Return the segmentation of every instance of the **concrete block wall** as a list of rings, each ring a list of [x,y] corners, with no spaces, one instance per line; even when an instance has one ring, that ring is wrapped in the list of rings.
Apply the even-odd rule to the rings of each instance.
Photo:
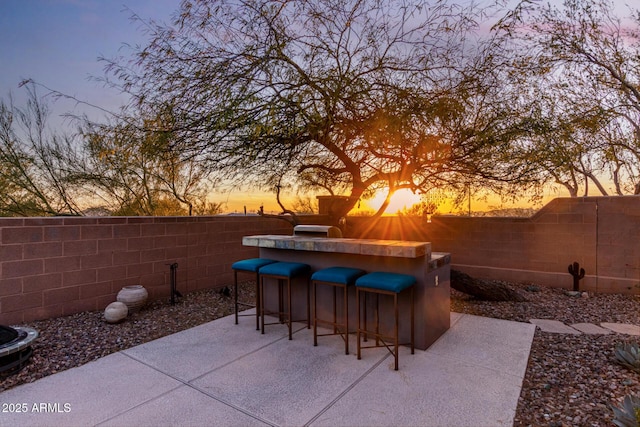
[[[215,216],[196,217],[0,218],[0,324],[13,324],[89,310],[100,310],[115,300],[117,292],[125,285],[140,284],[147,288],[152,299],[168,297],[170,290],[170,263],[178,262],[177,287],[183,293],[232,284],[233,277],[230,265],[236,260],[257,256],[257,248],[241,246],[242,236],[257,234],[291,234],[292,227],[281,220],[256,217]],[[345,237],[355,237],[430,241],[434,251],[452,253],[452,267],[479,277],[571,288],[573,281],[566,268],[576,260],[586,271],[586,276],[581,282],[581,289],[590,291],[640,294],[640,196],[555,199],[531,218],[481,218],[434,216],[431,224],[421,218],[383,217],[374,222],[367,218],[349,217]],[[303,223],[326,224],[326,216],[301,217]]]
[[[139,284],[146,287],[152,300],[170,296],[170,264],[178,262],[177,287],[182,294],[202,289],[219,287],[233,283],[233,277],[230,265],[237,260],[257,256],[257,248],[241,246],[242,236],[253,234],[291,234],[292,228],[284,221],[255,217],[214,216],[210,217],[109,217],[87,218],[83,217],[31,218],[0,218],[0,324],[13,324],[90,310],[101,310],[116,299],[117,292],[125,285]]]
[[[640,196],[630,196],[628,197],[603,197],[597,199],[597,260],[596,269],[598,276],[597,286],[604,292],[629,289],[640,295]]]
[[[425,241],[431,242],[433,251],[450,252],[452,256],[452,267],[477,277],[520,282],[530,282],[565,288],[573,288],[573,278],[568,272],[568,265],[576,261],[586,270],[586,277],[580,282],[581,290],[609,293],[640,294],[640,196],[609,197],[559,198],[552,201],[531,218],[510,218],[434,216],[431,223],[422,218],[398,217],[382,217],[373,224],[364,218],[349,217],[347,236]]]

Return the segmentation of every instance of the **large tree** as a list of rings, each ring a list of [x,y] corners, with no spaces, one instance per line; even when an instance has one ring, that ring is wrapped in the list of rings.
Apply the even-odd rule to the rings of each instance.
[[[82,161],[75,139],[62,133],[51,131],[48,125],[49,107],[45,100],[39,98],[33,84],[26,85],[27,95],[25,107],[15,106],[11,97],[6,101],[0,99],[0,187],[0,216],[30,216],[79,215],[81,210],[77,200],[84,194],[72,172]]]
[[[146,118],[142,113],[119,115],[101,123],[92,122],[87,119],[81,120],[79,132],[52,131],[48,125],[50,103],[36,93],[37,84],[27,80],[23,85],[27,93],[26,106],[15,106],[10,96],[8,101],[0,100],[0,216],[41,216],[82,215],[86,212],[108,212],[115,215],[183,215],[220,213],[221,204],[208,201],[207,197],[212,181],[209,168],[206,164],[167,149],[172,139],[171,132],[162,130],[160,126],[144,126],[145,121],[171,123],[171,115],[168,111],[161,117]],[[59,96],[56,92],[49,91],[48,96]],[[148,131],[147,127],[154,127],[155,131]]]
[[[469,182],[503,191],[506,183],[531,185],[531,163],[518,156],[517,138],[531,133],[531,120],[522,119],[518,90],[505,82],[504,59],[499,55],[502,39],[478,37],[479,23],[488,19],[487,10],[472,5],[464,7],[444,1],[378,0],[198,0],[183,1],[172,25],[147,23],[151,41],[136,51],[132,62],[110,61],[108,67],[110,82],[130,94],[139,109],[160,111],[170,106],[175,118],[171,131],[175,137],[169,149],[203,158],[231,179],[279,191],[288,185],[350,197],[340,217],[360,200],[383,188],[390,194],[404,187],[418,192],[445,185],[464,190]]]
[[[609,193],[601,180],[609,178],[615,194],[640,194],[640,11],[636,9],[629,18],[621,18],[610,0],[565,0],[561,5],[527,0],[522,0],[499,25],[516,42],[519,55],[516,62],[529,76],[536,86],[545,89],[533,92],[532,103],[538,105],[538,120],[546,124],[545,131],[535,141],[538,147],[536,158],[554,180],[567,188],[572,195],[579,195],[579,188],[587,194],[589,181],[595,184],[601,194]]]
[[[146,216],[167,215],[217,214],[221,209],[221,204],[207,201],[207,196],[214,182],[208,164],[169,148],[173,141],[171,110],[154,117],[146,117],[139,111],[135,113],[122,114],[100,123],[84,120],[81,132],[88,159],[82,174],[83,182],[95,190],[95,198],[101,199],[115,215],[141,215]]]

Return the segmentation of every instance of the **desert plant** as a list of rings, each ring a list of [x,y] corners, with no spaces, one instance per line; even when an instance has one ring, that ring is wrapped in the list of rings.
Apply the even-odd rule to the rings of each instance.
[[[616,346],[615,353],[616,362],[621,365],[626,367],[640,374],[640,344],[637,342],[632,342],[630,343],[621,343]]]
[[[569,265],[568,268],[569,273],[573,276],[573,291],[579,291],[579,282],[585,275],[585,269],[580,267],[578,262],[574,262],[574,263]]]
[[[640,397],[632,395],[626,395],[623,401],[623,405],[621,408],[613,407],[614,417],[613,424],[619,427],[636,427],[640,426]]]

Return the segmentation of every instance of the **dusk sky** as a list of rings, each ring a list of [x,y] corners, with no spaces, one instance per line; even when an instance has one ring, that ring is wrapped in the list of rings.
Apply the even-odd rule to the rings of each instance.
[[[100,56],[111,58],[121,54],[129,56],[122,44],[143,43],[146,39],[138,24],[130,20],[133,12],[146,19],[169,22],[171,14],[178,8],[180,0],[0,0],[0,96],[5,100],[11,91],[16,105],[20,105],[25,91],[17,86],[24,79],[30,78],[50,88],[95,104],[111,108],[123,102],[114,91],[103,89],[101,84],[89,80],[90,76],[99,77],[104,75],[104,63],[97,61]],[[74,108],[74,103],[66,103],[65,107]],[[44,93],[45,89],[39,89],[39,93]]]
[[[179,7],[180,0],[0,0],[0,97],[5,100],[11,92],[17,105],[21,105],[25,90],[17,87],[22,80],[30,78],[52,89],[107,108],[116,108],[125,101],[113,91],[102,88],[101,84],[89,80],[90,76],[99,77],[104,75],[104,63],[97,61],[100,56],[111,58],[121,54],[129,58],[129,53],[122,44],[144,43],[146,39],[138,23],[130,21],[133,12],[147,20],[170,22],[171,16]],[[74,108],[76,113],[80,107],[70,102],[63,105],[56,104],[55,111],[63,111],[67,108]],[[626,12],[627,0],[616,0]]]
[[[90,81],[90,77],[104,77],[104,63],[97,60],[101,56],[111,58],[120,55],[129,58],[131,53],[122,44],[144,44],[146,38],[139,24],[130,19],[133,12],[146,20],[170,23],[172,14],[178,9],[181,0],[0,0],[0,99],[7,101],[10,93],[17,107],[23,107],[26,91],[18,86],[23,79],[31,79],[51,89],[113,111],[126,102],[125,98],[112,89],[103,88],[101,83]],[[53,128],[64,122],[60,115],[66,112],[77,114],[88,113],[94,118],[103,117],[103,113],[71,101],[57,101],[53,106],[49,123]],[[250,203],[254,209],[262,202],[263,196],[245,193],[244,198],[256,196]],[[616,0],[620,5],[618,9],[626,15],[628,0]],[[240,209],[243,205],[237,202],[232,209]],[[46,94],[46,89],[38,88],[38,94]],[[562,0],[552,0],[559,4]]]

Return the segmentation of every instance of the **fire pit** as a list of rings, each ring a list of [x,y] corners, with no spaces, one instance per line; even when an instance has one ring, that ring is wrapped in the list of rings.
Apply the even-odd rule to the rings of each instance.
[[[0,325],[0,377],[10,375],[16,373],[22,369],[31,356],[33,352],[30,344],[38,337],[38,332],[34,329],[26,327],[12,327]]]

